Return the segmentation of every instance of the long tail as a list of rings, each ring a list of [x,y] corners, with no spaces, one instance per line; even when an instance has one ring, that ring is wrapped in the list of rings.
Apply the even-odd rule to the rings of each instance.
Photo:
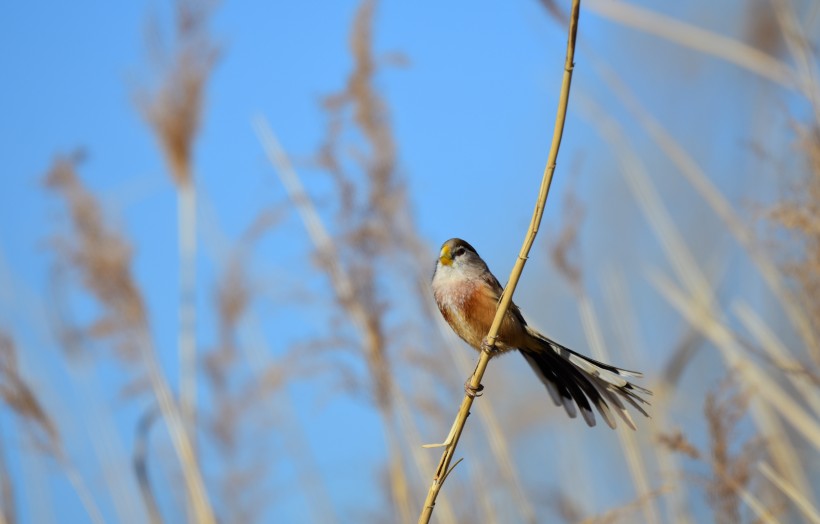
[[[627,425],[635,430],[635,423],[624,405],[624,400],[645,416],[649,416],[642,406],[649,403],[638,394],[652,395],[651,391],[630,383],[628,378],[641,377],[641,373],[622,369],[597,361],[579,354],[557,343],[535,331],[527,328],[536,343],[534,348],[519,348],[522,354],[547,388],[556,406],[563,406],[569,416],[574,419],[577,415],[576,405],[588,426],[594,426],[596,422],[590,403],[595,406],[601,416],[612,429],[616,428],[616,421],[612,414],[613,409]]]

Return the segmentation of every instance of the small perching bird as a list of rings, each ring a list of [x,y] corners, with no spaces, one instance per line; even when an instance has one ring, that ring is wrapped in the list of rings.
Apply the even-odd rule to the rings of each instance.
[[[648,404],[638,393],[651,395],[650,391],[630,383],[629,378],[643,376],[638,372],[624,370],[583,356],[557,343],[528,326],[518,307],[511,303],[498,332],[493,356],[512,350],[518,349],[546,387],[557,406],[563,406],[570,418],[576,418],[578,408],[589,427],[596,424],[590,401],[611,428],[616,428],[613,408],[629,427],[637,429],[624,404],[624,400],[645,416],[649,416],[640,404]],[[458,336],[475,349],[481,351],[484,339],[490,329],[503,288],[473,247],[464,240],[454,238],[445,242],[441,248],[432,281],[432,289],[436,303],[444,318]]]

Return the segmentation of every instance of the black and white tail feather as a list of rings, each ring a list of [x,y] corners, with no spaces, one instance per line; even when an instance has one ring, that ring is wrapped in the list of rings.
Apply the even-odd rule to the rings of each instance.
[[[612,413],[613,409],[631,429],[636,430],[635,423],[626,409],[623,400],[648,418],[647,412],[641,407],[649,403],[638,394],[652,395],[651,391],[631,383],[628,379],[642,377],[641,373],[618,368],[581,355],[527,327],[534,340],[540,343],[536,348],[519,348],[522,354],[539,377],[557,406],[563,406],[568,416],[574,419],[577,415],[576,405],[589,427],[595,426],[596,421],[590,402],[594,405],[600,415],[612,429],[616,428],[616,420]]]

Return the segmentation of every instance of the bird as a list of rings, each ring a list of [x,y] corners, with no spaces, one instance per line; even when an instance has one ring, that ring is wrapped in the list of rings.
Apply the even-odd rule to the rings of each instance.
[[[609,427],[616,429],[616,420],[613,411],[632,429],[637,427],[625,405],[629,405],[645,416],[649,416],[643,406],[649,404],[641,395],[652,395],[651,391],[634,384],[629,379],[642,377],[642,373],[623,369],[586,357],[558,343],[529,326],[518,307],[511,302],[502,322],[490,357],[516,350],[520,352],[546,388],[556,406],[563,407],[570,418],[577,418],[578,410],[589,427],[596,426],[594,407]],[[486,346],[485,337],[489,332],[503,289],[473,246],[460,238],[451,238],[442,245],[435,267],[431,285],[434,299],[444,319],[459,337],[479,352]]]

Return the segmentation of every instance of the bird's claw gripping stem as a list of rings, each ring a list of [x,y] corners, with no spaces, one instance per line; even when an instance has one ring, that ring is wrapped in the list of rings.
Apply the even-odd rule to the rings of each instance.
[[[493,340],[492,342],[487,338],[489,337],[485,337],[482,339],[481,348],[482,350],[488,352],[492,352],[497,349],[496,348],[495,343],[497,341]]]
[[[473,399],[482,395],[482,391],[484,390],[484,387],[481,383],[474,387],[472,386],[471,381],[472,377],[467,379],[464,385],[465,393],[468,396]]]

